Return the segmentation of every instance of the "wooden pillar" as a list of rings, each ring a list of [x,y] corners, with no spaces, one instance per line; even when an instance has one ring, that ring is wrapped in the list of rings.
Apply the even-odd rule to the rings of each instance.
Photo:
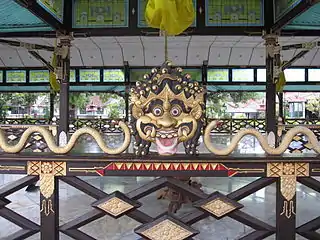
[[[286,177],[282,177],[277,179],[276,202],[276,240],[296,240],[296,195],[297,194],[293,193],[294,196],[290,199],[286,199],[286,195],[290,191],[285,189],[286,193],[285,195],[281,190],[281,181],[284,181],[284,187],[289,189],[291,186],[291,192],[295,192],[296,183],[295,180],[297,178],[291,179],[286,179]],[[295,187],[289,185],[291,184]]]
[[[274,71],[275,57],[274,53],[275,51],[275,47],[277,47],[277,36],[272,34],[268,34],[264,36],[266,43],[266,97],[266,131],[268,135],[272,133],[276,136],[277,130],[277,126],[276,105],[276,85],[274,79]]]
[[[54,107],[55,93],[50,92],[49,107],[49,121],[51,122],[54,116]]]
[[[124,64],[124,70],[125,84],[126,88],[124,97],[125,99],[125,120],[126,122],[129,121],[129,100],[130,82],[130,70],[129,65],[127,61],[125,61]]]
[[[70,65],[70,52],[71,40],[71,36],[68,35],[64,36],[59,36],[59,48],[61,52],[58,56],[58,62],[61,73],[60,75],[58,74],[61,83],[60,92],[60,101],[59,122],[59,126],[58,131],[59,141],[63,139],[67,140],[69,131],[69,87]]]
[[[59,182],[58,177],[54,177],[54,181],[53,185],[54,189],[52,194],[49,198],[44,196],[45,193],[43,192],[40,193],[40,204],[41,224],[40,232],[41,234],[41,240],[58,240],[59,238],[59,193]]]

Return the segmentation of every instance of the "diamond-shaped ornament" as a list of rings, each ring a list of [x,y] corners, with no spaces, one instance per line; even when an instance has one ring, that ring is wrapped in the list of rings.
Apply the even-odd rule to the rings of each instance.
[[[12,141],[18,138],[18,137],[14,135],[10,135],[9,134],[8,139]]]
[[[118,218],[137,208],[141,206],[139,202],[131,200],[131,199],[125,196],[125,195],[118,191],[116,191],[107,197],[92,204],[92,206],[101,210],[105,212],[114,218]]]
[[[33,138],[37,141],[41,140],[42,138],[43,137],[39,135],[35,135]]]
[[[199,232],[188,226],[176,219],[170,216],[162,216],[152,222],[143,225],[139,227],[134,230],[135,232],[144,238],[150,240],[185,240],[190,238],[198,234]]]
[[[233,211],[239,209],[243,207],[243,205],[235,201],[228,198],[222,194],[218,192],[216,192],[207,198],[208,199],[197,201],[199,202],[194,203],[194,206],[200,209],[209,213],[214,217],[218,219],[220,219],[227,215]]]

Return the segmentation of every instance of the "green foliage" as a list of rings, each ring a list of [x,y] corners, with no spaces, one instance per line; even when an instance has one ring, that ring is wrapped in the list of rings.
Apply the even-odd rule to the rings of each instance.
[[[312,98],[314,99],[309,99],[306,105],[306,109],[319,117],[320,117],[320,98]]]
[[[85,108],[90,101],[90,97],[94,94],[90,93],[85,93],[71,92],[69,95],[69,104],[70,106],[74,105],[76,109],[81,109]]]

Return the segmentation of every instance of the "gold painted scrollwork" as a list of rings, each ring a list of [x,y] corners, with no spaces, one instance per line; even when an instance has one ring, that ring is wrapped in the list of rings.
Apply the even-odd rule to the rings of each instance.
[[[309,176],[309,163],[267,163],[267,177],[279,177],[281,182],[280,183],[280,189],[281,193],[284,198],[283,206],[283,210],[280,215],[284,215],[288,218],[291,218],[291,216],[296,214],[295,212],[295,208],[293,199],[296,193],[296,177],[305,177]]]
[[[294,138],[297,134],[302,134],[308,137],[308,139],[312,147],[315,152],[320,153],[320,145],[316,136],[310,129],[301,126],[295,127],[289,130],[285,135],[282,140],[280,145],[276,148],[272,147],[268,144],[268,140],[258,131],[254,129],[242,129],[232,138],[231,142],[227,147],[223,149],[219,149],[214,146],[211,141],[211,132],[217,125],[217,121],[213,121],[205,128],[204,138],[204,142],[208,150],[213,153],[217,155],[228,155],[232,153],[236,148],[238,144],[244,136],[249,135],[256,137],[262,148],[267,154],[272,155],[280,155],[284,153],[288,148],[290,144]]]
[[[57,145],[54,139],[53,135],[50,130],[46,129],[45,127],[35,126],[30,127],[26,129],[26,130],[22,135],[19,141],[16,145],[12,145],[8,144],[5,136],[3,131],[0,128],[0,147],[4,152],[9,153],[17,153],[23,150],[27,142],[29,137],[34,133],[40,133],[43,137],[49,149],[53,152],[57,154],[65,154],[71,151],[80,137],[85,134],[91,135],[95,140],[102,151],[108,154],[119,154],[125,151],[128,147],[131,139],[131,135],[129,127],[123,122],[119,122],[119,127],[123,130],[124,134],[124,140],[123,144],[119,147],[114,149],[107,147],[107,146],[99,132],[97,130],[90,128],[82,128],[77,130],[71,137],[69,141],[66,145],[61,147]]]
[[[50,213],[54,213],[53,207],[52,200],[51,198],[54,192],[55,188],[55,177],[58,176],[65,176],[66,174],[66,162],[45,162],[33,161],[29,161],[27,165],[27,171],[28,175],[38,175],[40,179],[40,191],[42,195],[44,198],[41,203],[41,212],[44,212],[45,215],[49,217]]]

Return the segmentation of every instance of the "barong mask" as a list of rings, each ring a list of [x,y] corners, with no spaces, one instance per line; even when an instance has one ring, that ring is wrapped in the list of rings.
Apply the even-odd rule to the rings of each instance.
[[[146,155],[149,151],[151,143],[155,144],[160,155],[170,155],[175,154],[179,143],[183,142],[187,154],[197,154],[198,141],[202,131],[204,123],[204,91],[198,82],[191,80],[190,74],[182,74],[183,70],[178,67],[173,67],[170,62],[167,62],[159,68],[152,69],[151,74],[145,74],[143,82],[137,82],[135,87],[131,89],[131,121],[133,133],[135,137],[135,153],[138,155]]]

